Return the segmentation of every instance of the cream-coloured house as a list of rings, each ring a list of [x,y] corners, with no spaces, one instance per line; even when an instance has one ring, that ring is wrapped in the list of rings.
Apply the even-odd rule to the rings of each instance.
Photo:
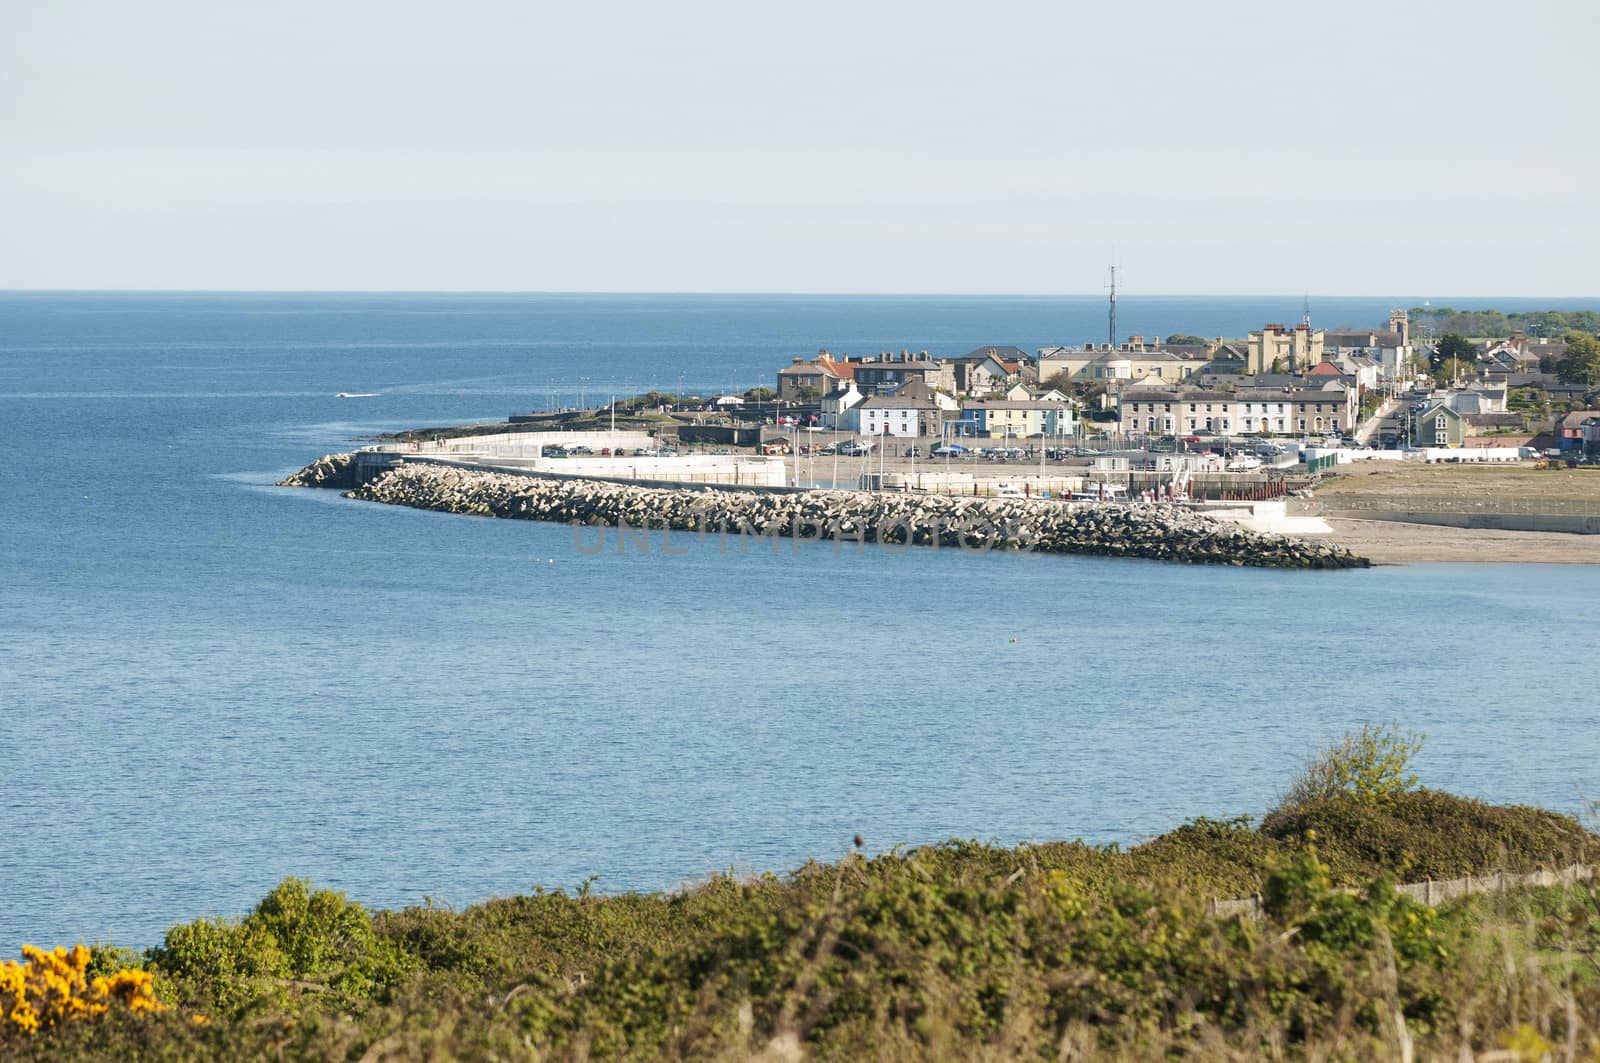
[[[1048,382],[1059,376],[1069,383],[1098,383],[1117,386],[1140,382],[1181,383],[1208,364],[1205,358],[1188,357],[1170,352],[1126,345],[1120,348],[1042,348],[1039,353],[1039,381]]]
[[[1247,373],[1285,372],[1292,374],[1306,371],[1324,360],[1325,332],[1312,330],[1306,323],[1290,327],[1280,324],[1268,324],[1261,330],[1247,333]],[[1281,365],[1280,369],[1273,369],[1273,365]]]
[[[1025,439],[1032,437],[1062,437],[1074,435],[1076,427],[1073,408],[1069,402],[1057,401],[996,399],[992,400],[969,400],[962,403],[958,434],[968,436]]]

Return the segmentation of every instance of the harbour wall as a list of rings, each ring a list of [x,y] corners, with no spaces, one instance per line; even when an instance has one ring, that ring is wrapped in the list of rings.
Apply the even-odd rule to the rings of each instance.
[[[1327,569],[1365,567],[1368,562],[1331,543],[1262,534],[1174,506],[1084,503],[863,492],[694,490],[497,473],[468,468],[406,462],[348,491],[348,497],[445,512],[640,530],[667,530],[711,534],[904,547],[914,545],[978,551],[1009,550],[1121,557],[1240,566]],[[309,487],[327,476],[329,459],[322,459],[283,483]]]

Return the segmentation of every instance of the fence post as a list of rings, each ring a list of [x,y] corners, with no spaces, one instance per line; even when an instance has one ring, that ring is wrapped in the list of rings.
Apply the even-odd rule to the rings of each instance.
[[[1430,907],[1433,903],[1433,884],[1430,876],[1425,880],[1424,903]]]

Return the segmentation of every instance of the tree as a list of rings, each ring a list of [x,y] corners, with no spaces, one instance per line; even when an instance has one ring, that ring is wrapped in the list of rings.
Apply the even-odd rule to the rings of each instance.
[[[1431,367],[1433,375],[1442,382],[1460,377],[1461,362],[1476,363],[1477,348],[1460,333],[1450,332],[1441,337],[1434,351]]]
[[[1565,337],[1567,348],[1565,352],[1556,362],[1555,371],[1562,383],[1589,385],[1600,383],[1600,338],[1577,332],[1568,332]]]
[[[1177,333],[1169,335],[1164,340],[1165,344],[1170,345],[1203,345],[1208,342],[1205,338],[1190,334]]]

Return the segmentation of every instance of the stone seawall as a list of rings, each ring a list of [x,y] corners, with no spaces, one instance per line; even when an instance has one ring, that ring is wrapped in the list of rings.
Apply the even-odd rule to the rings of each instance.
[[[578,480],[553,480],[425,465],[402,465],[347,493],[348,497],[453,513],[641,529],[857,543],[906,544],[976,550],[1001,549],[1155,559],[1181,562],[1266,567],[1327,569],[1365,567],[1369,562],[1336,545],[1251,532],[1217,519],[1165,505],[1088,504],[892,493],[830,492],[774,495],[651,488]],[[341,471],[324,459],[283,483],[303,487],[340,479]]]

